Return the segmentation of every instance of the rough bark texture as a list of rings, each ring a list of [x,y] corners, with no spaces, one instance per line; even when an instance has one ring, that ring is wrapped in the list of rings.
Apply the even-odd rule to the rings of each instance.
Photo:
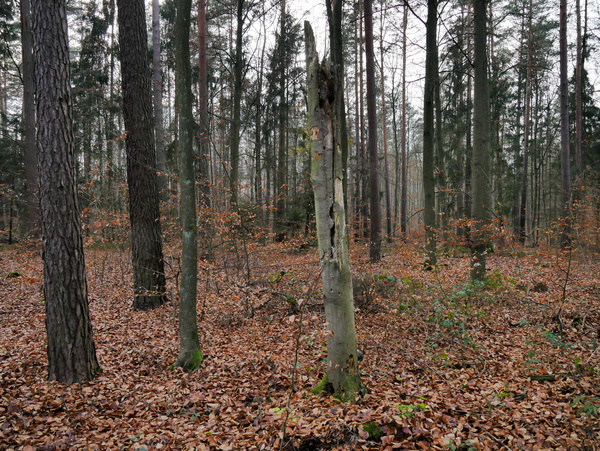
[[[127,176],[128,181],[135,297],[133,307],[137,310],[145,310],[158,307],[165,302],[165,281],[156,168],[155,145],[153,130],[152,101],[149,62],[147,56],[147,37],[144,4],[144,0],[118,0],[119,41],[121,57],[124,125],[126,130]]]
[[[154,124],[156,148],[156,154],[157,168],[160,174],[158,178],[158,184],[159,192],[163,192],[167,187],[165,145],[164,126],[162,95],[162,79],[161,56],[161,44],[160,25],[159,0],[152,0],[152,19],[153,69],[153,77],[152,81],[153,87],[154,113]]]
[[[178,138],[180,170],[181,207],[180,211],[182,231],[182,261],[179,312],[179,355],[175,365],[188,369],[195,369],[202,363],[198,334],[196,308],[197,286],[197,237],[196,214],[196,199],[193,143],[193,127],[190,52],[189,47],[191,0],[177,0],[176,5],[177,9],[175,25],[176,95],[176,102],[179,108],[179,134]]]
[[[347,200],[348,196],[348,175],[347,166],[349,149],[347,125],[345,105],[344,88],[345,71],[343,53],[342,15],[343,0],[326,0],[326,6],[328,18],[330,34],[330,42],[332,59],[335,66],[336,71],[339,75],[336,79],[336,92],[341,93],[336,99],[336,119],[338,122],[335,128],[337,134],[336,139],[341,150],[344,180],[344,187],[345,211],[348,210]]]
[[[436,225],[435,204],[434,154],[434,109],[435,87],[437,69],[437,0],[428,0],[428,11],[426,27],[426,67],[424,97],[423,150],[423,178],[424,200],[424,222],[427,239],[428,258],[426,262],[430,265],[436,265],[436,250],[435,229]]]
[[[229,176],[230,194],[230,201],[233,209],[237,209],[238,197],[239,159],[240,136],[241,114],[242,83],[243,73],[243,62],[242,55],[244,16],[244,0],[237,0],[236,15],[236,32],[235,51],[233,71],[234,78],[233,89],[233,119],[231,124],[230,145],[230,172]]]
[[[370,203],[370,241],[369,245],[370,255],[370,260],[373,264],[379,262],[381,258],[381,208],[379,196],[379,172],[377,138],[377,122],[376,99],[375,76],[374,46],[373,31],[373,19],[372,0],[364,0],[365,16],[365,52],[366,60],[368,135],[368,145],[370,169],[369,173]]]
[[[77,200],[72,102],[71,98],[66,8],[65,0],[44,1],[34,0],[32,4],[34,37],[34,54],[36,69],[37,114],[38,120],[38,156],[43,244],[44,276],[44,294],[46,313],[48,376],[50,381],[64,382],[69,384],[91,380],[100,370],[96,357],[89,311],[80,215]]]
[[[210,199],[211,188],[210,183],[210,135],[208,101],[207,55],[207,43],[208,34],[206,20],[206,0],[198,0],[198,64],[199,104],[198,108],[199,124],[198,132],[199,150],[198,166],[199,196],[199,205],[201,216],[199,233],[202,245],[201,252],[201,258],[210,260],[213,258],[211,246],[212,233],[210,220],[206,216],[211,204]]]
[[[491,148],[490,141],[491,133],[489,95],[489,89],[487,75],[487,37],[486,0],[475,0],[474,7],[474,129],[472,196],[472,216],[475,222],[474,230],[472,234],[473,243],[471,267],[471,279],[481,281],[485,278],[486,268],[487,234],[485,230],[489,222],[489,212],[491,197],[490,189],[491,183]]]
[[[566,246],[570,243],[570,184],[570,157],[569,134],[568,92],[567,29],[567,0],[560,0],[560,7],[559,41],[560,47],[560,106],[561,128],[561,157],[562,179],[562,205],[563,209],[562,213],[563,223],[562,237],[563,245]]]
[[[327,351],[327,381],[333,393],[345,400],[353,400],[362,388],[359,374],[352,288],[348,250],[348,242],[344,206],[342,153],[335,139],[335,79],[337,75],[332,64],[319,64],[312,30],[309,24],[305,22],[308,106],[308,124],[310,132],[312,164],[311,176],[315,199],[315,211],[326,317],[331,333],[328,338]]]
[[[533,30],[532,26],[533,6],[533,1],[529,0],[528,23],[528,47],[526,75],[525,98],[524,128],[523,149],[523,166],[520,203],[519,228],[520,242],[524,245],[527,234],[526,227],[527,205],[527,196],[529,176],[528,174],[529,150],[531,114],[531,100],[532,62]]]
[[[404,240],[407,238],[407,206],[408,202],[407,165],[407,131],[406,108],[407,101],[406,84],[406,71],[407,59],[406,55],[407,49],[407,40],[408,8],[405,4],[403,15],[403,38],[402,47],[403,51],[402,78],[402,131],[401,138],[402,142],[401,159],[401,176],[402,180],[401,191],[401,232]]]
[[[26,193],[27,215],[27,226],[29,238],[39,238],[39,203],[37,195],[39,188],[37,164],[37,153],[35,133],[35,108],[33,66],[33,40],[31,18],[31,7],[30,0],[20,0],[21,18],[22,66],[23,88],[23,114],[26,174],[27,189]]]

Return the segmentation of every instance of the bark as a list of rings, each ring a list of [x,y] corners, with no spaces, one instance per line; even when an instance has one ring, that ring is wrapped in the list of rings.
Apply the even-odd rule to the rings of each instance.
[[[384,178],[385,194],[386,216],[386,229],[388,242],[391,242],[393,237],[392,218],[391,195],[388,157],[387,134],[386,108],[385,93],[384,60],[383,43],[383,39],[380,39],[380,46],[381,82],[381,99],[382,103],[381,112],[383,133],[382,135],[384,155]],[[380,29],[383,35],[383,23]]]
[[[490,141],[491,135],[489,90],[487,72],[487,35],[486,0],[475,0],[474,5],[474,125],[473,167],[472,193],[472,215],[475,224],[472,233],[471,280],[483,281],[486,273],[486,254],[488,247],[486,228],[489,222],[489,212],[491,196],[490,190],[491,176],[491,148]]]
[[[408,195],[407,172],[407,131],[406,108],[407,101],[406,88],[406,67],[407,37],[408,11],[407,5],[405,5],[403,15],[403,28],[402,57],[403,62],[402,69],[402,123],[401,146],[401,176],[402,180],[401,197],[401,230],[403,238],[406,240],[407,236],[407,213]]]
[[[315,211],[326,317],[330,332],[327,345],[327,383],[334,394],[345,400],[354,400],[362,388],[358,368],[357,347],[352,288],[344,207],[342,153],[336,141],[334,126],[337,122],[335,118],[336,75],[335,70],[336,66],[330,63],[319,64],[312,30],[309,24],[305,22],[308,103],[308,126],[311,134],[310,138],[312,167],[311,175],[315,199]]]
[[[31,7],[30,0],[20,0],[21,16],[22,67],[23,87],[23,113],[26,181],[27,229],[30,238],[39,238],[39,217],[40,213],[38,197],[39,183],[38,178],[35,118],[35,94],[33,58],[33,40],[31,18]]]
[[[199,202],[201,217],[199,234],[203,245],[202,254],[202,258],[212,260],[212,253],[210,247],[210,243],[212,236],[212,232],[210,220],[206,216],[211,205],[210,198],[211,191],[210,184],[210,136],[208,94],[207,61],[207,42],[208,34],[206,20],[206,0],[198,0],[198,50],[199,104],[198,108],[199,124],[198,136],[199,144],[198,172],[199,186]]]
[[[569,134],[568,95],[567,26],[567,0],[560,0],[559,40],[560,48],[560,107],[561,129],[561,158],[562,180],[562,190],[561,195],[563,225],[562,230],[562,243],[564,247],[570,244],[570,157]]]
[[[286,138],[287,120],[286,89],[286,68],[284,63],[285,55],[285,28],[286,4],[285,0],[281,0],[280,42],[279,49],[280,53],[279,58],[280,63],[279,82],[280,87],[279,96],[279,115],[278,119],[279,127],[277,163],[277,170],[275,176],[276,185],[274,190],[276,195],[276,203],[274,226],[277,241],[283,241],[285,237],[286,233],[284,221],[285,219],[286,195],[287,191],[286,181],[287,169],[287,142]]]
[[[437,0],[428,0],[428,11],[426,27],[426,66],[424,100],[423,139],[423,178],[424,200],[424,221],[427,240],[428,257],[427,265],[435,265],[437,261],[435,229],[436,225],[435,204],[434,154],[434,109],[435,87],[437,69]]]
[[[575,144],[576,154],[575,158],[577,179],[576,184],[576,189],[579,190],[583,187],[582,149],[582,78],[583,66],[582,43],[581,9],[580,0],[576,0],[576,25],[577,31],[576,54],[575,90],[576,102],[575,132],[576,130]],[[578,197],[580,197],[578,192]]]
[[[72,101],[71,97],[66,6],[65,0],[48,1],[33,0],[31,4],[34,39],[35,76],[37,99],[37,133],[41,215],[43,239],[44,283],[44,295],[46,314],[48,369],[48,380],[63,382],[68,384],[89,381],[100,371],[96,356],[89,311],[81,223],[77,197]]]
[[[340,94],[336,98],[336,119],[338,123],[335,128],[337,134],[336,139],[341,150],[342,154],[344,198],[346,202],[345,211],[348,209],[347,201],[348,195],[348,173],[347,169],[348,155],[349,150],[348,145],[348,136],[344,94],[345,92],[344,86],[345,70],[343,54],[342,13],[343,0],[326,0],[326,7],[328,16],[330,35],[330,45],[333,63],[336,67],[336,72],[338,75],[336,79],[336,92]]]
[[[199,344],[196,309],[197,287],[197,253],[196,198],[193,141],[194,126],[192,109],[191,72],[189,43],[190,31],[191,0],[176,0],[175,39],[176,89],[176,100],[179,110],[178,144],[180,168],[180,209],[182,238],[181,280],[179,310],[179,354],[175,365],[190,370],[197,369],[203,360]]]
[[[533,10],[533,1],[529,0],[528,27],[528,50],[526,76],[525,97],[524,127],[523,152],[523,168],[520,203],[519,228],[520,242],[524,244],[527,236],[526,227],[527,205],[527,195],[529,178],[528,173],[529,152],[531,113],[531,96],[532,58],[533,34],[532,22]]]
[[[377,136],[377,122],[375,76],[374,48],[373,29],[373,19],[372,0],[364,0],[365,18],[365,49],[367,80],[368,147],[369,155],[369,178],[370,200],[370,241],[369,245],[370,261],[375,264],[381,260],[381,209],[379,197],[379,176],[378,159]]]
[[[153,65],[153,88],[154,110],[154,124],[156,148],[156,156],[157,168],[159,172],[158,181],[158,186],[159,192],[165,196],[165,191],[167,185],[165,147],[164,124],[164,119],[162,99],[162,83],[161,50],[160,20],[159,9],[159,0],[152,0],[152,34],[153,56],[152,67]]]
[[[243,74],[243,61],[242,57],[243,45],[244,5],[244,0],[237,0],[236,17],[236,27],[235,50],[234,63],[233,70],[234,74],[233,95],[233,118],[231,126],[230,143],[230,165],[231,167],[229,177],[230,199],[232,208],[236,211],[238,202],[239,168],[239,157],[240,135],[241,113],[242,82]]]
[[[134,310],[145,310],[158,307],[166,301],[164,264],[163,260],[156,167],[155,144],[153,133],[152,102],[150,73],[147,55],[147,37],[144,4],[144,0],[118,0],[119,41],[121,57],[123,103],[123,114],[126,133],[127,175],[128,183],[135,298],[133,304]]]

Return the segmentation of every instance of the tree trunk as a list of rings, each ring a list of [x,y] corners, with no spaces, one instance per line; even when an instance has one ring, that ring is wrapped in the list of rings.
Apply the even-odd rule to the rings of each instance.
[[[490,137],[491,133],[489,99],[489,90],[487,74],[487,35],[486,0],[475,0],[474,5],[474,127],[473,165],[472,196],[472,216],[475,222],[472,237],[471,280],[483,281],[486,273],[486,254],[488,247],[486,228],[489,222],[491,167],[491,154]]]
[[[319,64],[312,30],[308,22],[305,23],[308,106],[308,126],[311,134],[310,139],[312,163],[311,179],[313,183],[317,229],[326,318],[330,332],[327,347],[327,371],[325,383],[332,392],[344,400],[355,400],[357,395],[362,389],[358,368],[357,347],[351,277],[348,250],[348,241],[344,208],[342,155],[335,137],[334,124],[338,123],[335,118],[336,75],[335,66],[330,63]]]
[[[582,79],[583,65],[582,42],[581,7],[580,0],[576,0],[576,24],[577,32],[576,55],[575,87],[576,105],[575,127],[576,133],[575,142],[576,156],[575,160],[576,164],[577,182],[576,180],[577,198],[581,197],[579,192],[583,186],[582,150]]]
[[[37,95],[37,129],[41,216],[43,237],[44,291],[46,314],[48,369],[48,379],[68,384],[89,381],[100,371],[96,356],[89,311],[80,213],[78,206],[75,165],[75,149],[73,131],[73,116],[70,81],[66,4],[64,0],[50,2],[32,0],[36,89]]]
[[[118,0],[119,41],[121,56],[123,102],[123,114],[126,131],[127,175],[128,182],[135,298],[133,304],[134,310],[145,310],[158,307],[165,302],[165,281],[156,168],[155,145],[153,133],[152,102],[150,73],[147,55],[147,36],[144,4],[144,0]]]
[[[199,205],[201,214],[200,227],[199,233],[201,238],[202,246],[202,258],[212,260],[212,252],[210,247],[210,243],[212,238],[212,232],[210,220],[207,216],[211,204],[210,199],[210,130],[209,121],[208,98],[207,57],[207,47],[206,43],[208,36],[206,20],[206,0],[198,0],[198,62],[199,104],[198,108],[199,124],[198,136],[199,146],[198,170],[199,188]]]
[[[374,44],[373,33],[373,19],[372,0],[364,0],[365,16],[365,48],[367,79],[367,98],[368,132],[369,165],[370,211],[370,241],[369,246],[370,256],[370,260],[373,264],[379,262],[381,258],[381,209],[379,197],[379,176],[378,159],[377,136],[377,115],[375,79]]]
[[[195,158],[192,145],[194,128],[192,104],[190,52],[189,47],[191,0],[177,0],[176,4],[175,39],[176,87],[176,100],[179,110],[179,126],[178,141],[180,169],[180,183],[181,195],[180,202],[182,237],[181,281],[179,311],[179,354],[175,365],[189,370],[197,369],[201,363],[203,359],[199,343],[196,312],[197,282],[197,234],[196,217]]]
[[[383,37],[380,41],[381,87],[381,98],[382,104],[381,108],[382,126],[383,131],[382,135],[384,155],[384,178],[385,194],[386,216],[386,229],[388,242],[391,242],[393,237],[392,218],[391,196],[390,185],[389,165],[388,158],[387,133],[385,90],[384,64]],[[381,25],[381,32],[383,36],[383,22]]]
[[[526,227],[527,206],[528,174],[529,148],[530,139],[531,107],[532,102],[531,97],[532,56],[533,36],[532,20],[533,12],[533,1],[529,0],[528,25],[528,50],[526,74],[525,99],[524,126],[523,159],[523,168],[520,203],[519,228],[520,244],[525,244],[527,234]]]
[[[153,69],[153,87],[154,109],[154,124],[156,148],[156,155],[157,169],[160,174],[158,177],[158,185],[159,193],[166,197],[166,193],[164,192],[167,186],[165,146],[164,125],[162,97],[162,79],[161,56],[160,16],[159,13],[159,0],[152,0],[152,19]]]
[[[426,67],[424,97],[423,142],[423,178],[424,200],[424,222],[427,240],[428,257],[427,265],[435,265],[437,261],[435,229],[436,228],[434,162],[434,105],[436,73],[438,69],[436,65],[437,59],[437,0],[428,0],[428,11],[426,29]]]
[[[244,7],[244,0],[237,0],[236,17],[236,25],[235,51],[233,71],[234,72],[233,99],[233,117],[230,134],[230,165],[231,167],[229,177],[230,199],[232,208],[236,211],[238,202],[239,168],[239,157],[240,135],[241,113],[242,82],[243,74],[243,61],[242,57],[243,43]]]
[[[35,90],[33,73],[33,43],[30,0],[20,0],[21,16],[22,67],[23,87],[23,114],[26,182],[27,188],[26,194],[27,214],[27,230],[30,238],[39,238],[39,203],[37,195],[39,187],[37,160],[35,117]]]
[[[559,32],[560,54],[560,107],[561,129],[561,158],[562,180],[562,218],[563,222],[562,233],[562,245],[567,247],[570,243],[570,165],[569,126],[568,99],[568,76],[567,33],[567,0],[560,0],[560,17]]]
[[[344,94],[345,92],[344,85],[345,71],[343,51],[342,16],[343,12],[342,8],[343,4],[343,0],[326,0],[326,5],[328,17],[330,33],[330,41],[332,60],[336,68],[336,72],[338,75],[335,80],[337,85],[336,89],[339,94],[336,98],[336,118],[339,122],[335,128],[338,135],[336,138],[342,154],[344,198],[347,203],[348,195],[348,173],[347,169],[348,163],[348,136]],[[349,208],[345,203],[345,212]]]
[[[407,49],[407,36],[408,14],[408,6],[405,4],[403,14],[403,24],[402,61],[402,118],[401,151],[401,176],[402,180],[401,199],[401,230],[403,239],[407,240],[407,220],[408,191],[407,176],[407,130],[406,107],[407,102],[406,87],[406,71],[407,59],[406,55]]]

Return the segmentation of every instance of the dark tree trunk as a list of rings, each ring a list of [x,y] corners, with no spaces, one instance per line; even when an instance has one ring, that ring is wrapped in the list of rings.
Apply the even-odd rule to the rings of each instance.
[[[199,184],[199,204],[201,217],[200,222],[200,228],[199,232],[202,244],[202,258],[212,259],[212,252],[210,246],[210,242],[212,238],[212,232],[209,218],[206,216],[211,205],[210,198],[211,189],[210,184],[210,133],[208,99],[207,56],[207,42],[208,34],[206,20],[206,0],[198,0],[198,52],[199,104],[198,108],[199,124],[198,136],[199,144],[198,172]]]
[[[437,260],[435,230],[436,225],[434,163],[434,110],[435,86],[437,69],[437,0],[428,0],[428,11],[426,29],[426,67],[424,97],[423,142],[423,178],[424,200],[424,222],[427,239],[428,256],[427,261],[429,265],[435,265]]]
[[[488,248],[488,244],[486,228],[489,222],[489,213],[491,197],[490,187],[491,175],[491,147],[490,142],[491,134],[489,92],[487,73],[487,37],[486,0],[475,0],[474,5],[474,126],[473,134],[475,138],[473,151],[472,214],[475,224],[472,234],[473,246],[472,245],[471,280],[483,281],[486,273],[486,252]]]
[[[370,261],[373,263],[379,262],[381,258],[381,209],[379,197],[379,178],[378,159],[377,136],[377,121],[376,100],[375,77],[374,47],[373,30],[373,19],[372,0],[364,0],[365,16],[365,48],[367,79],[367,103],[368,125],[368,142],[370,170],[369,171],[370,180],[369,184],[370,192],[370,241],[369,245],[370,255]]]
[[[564,247],[570,244],[570,163],[569,128],[568,97],[568,82],[567,27],[567,0],[560,0],[560,7],[559,41],[560,45],[560,106],[561,128],[561,157],[562,179],[562,218],[563,222],[562,233],[562,243]]]
[[[23,113],[26,175],[27,189],[26,194],[27,216],[27,230],[30,238],[39,238],[39,203],[37,195],[39,187],[35,130],[35,108],[33,66],[33,40],[31,22],[31,9],[30,0],[20,0],[21,14],[22,67],[23,87]]]
[[[175,41],[176,81],[176,100],[179,110],[179,122],[178,145],[179,151],[181,199],[180,203],[182,235],[182,260],[179,312],[179,354],[175,365],[190,370],[197,369],[201,363],[203,359],[199,343],[196,309],[197,287],[197,238],[195,172],[195,157],[193,151],[193,141],[194,125],[192,111],[191,70],[189,45],[191,5],[191,0],[176,0]]]
[[[165,146],[163,106],[162,99],[162,79],[161,56],[160,16],[159,13],[159,0],[152,0],[152,29],[153,59],[152,63],[153,69],[153,88],[154,110],[154,122],[156,149],[156,156],[157,168],[160,174],[158,178],[158,188],[160,193],[166,198],[166,193],[164,193],[167,186]]]
[[[230,165],[231,167],[229,177],[230,199],[232,208],[236,211],[238,202],[239,166],[239,157],[241,114],[242,83],[243,73],[243,62],[242,55],[244,15],[244,0],[237,0],[236,17],[236,27],[235,50],[233,70],[234,81],[233,88],[233,118],[231,126],[230,143]]]
[[[44,268],[44,294],[46,313],[48,368],[49,380],[71,384],[91,380],[100,370],[96,356],[88,305],[83,243],[81,232],[81,222],[77,199],[72,105],[70,83],[66,4],[64,0],[48,1],[32,0],[34,48],[38,128],[38,156]]]
[[[147,35],[144,4],[144,0],[118,0],[119,39],[121,59],[123,102],[123,114],[126,132],[127,172],[131,227],[132,254],[134,278],[134,290],[135,296],[133,306],[134,310],[145,310],[158,307],[165,302],[165,279],[160,220],[156,167],[155,144],[153,130],[152,103],[150,69],[147,53]]]

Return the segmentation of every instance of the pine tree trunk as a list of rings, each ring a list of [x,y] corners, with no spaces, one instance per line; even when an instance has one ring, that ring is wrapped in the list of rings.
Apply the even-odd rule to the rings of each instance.
[[[77,197],[73,119],[70,80],[66,4],[64,0],[49,1],[33,0],[31,4],[34,39],[35,76],[37,97],[37,133],[41,215],[43,239],[44,283],[44,296],[46,311],[48,370],[48,379],[68,384],[89,381],[99,372],[89,312],[81,223]]]
[[[402,67],[402,123],[401,146],[401,177],[402,181],[401,198],[401,230],[403,239],[407,240],[407,220],[408,193],[407,172],[407,122],[406,115],[407,95],[406,91],[407,41],[408,8],[405,4],[403,14],[403,26],[402,58],[403,62]]]
[[[123,102],[123,114],[126,132],[127,174],[128,181],[135,297],[133,304],[134,310],[145,310],[158,307],[165,302],[165,281],[156,168],[155,145],[153,129],[151,85],[149,63],[147,56],[147,37],[144,0],[118,0],[119,39],[121,59]]]
[[[326,383],[333,393],[345,400],[355,400],[357,395],[362,389],[358,368],[357,348],[352,288],[348,250],[348,241],[344,210],[343,189],[342,155],[335,138],[334,124],[338,123],[335,118],[336,110],[335,106],[336,84],[333,80],[337,75],[331,63],[319,64],[313,32],[309,24],[305,23],[308,107],[308,126],[311,134],[310,139],[312,163],[311,177],[314,191],[317,230],[326,317],[331,333],[328,338],[327,349],[327,366]]]
[[[382,135],[384,155],[384,178],[385,194],[386,216],[386,229],[388,242],[391,242],[393,237],[392,218],[391,196],[389,166],[388,158],[387,131],[385,90],[384,63],[383,39],[380,40],[381,74],[381,97],[382,105],[381,109],[382,123],[382,127],[383,131]],[[382,23],[381,32],[383,35],[383,25]]]
[[[233,117],[230,134],[230,165],[231,167],[229,177],[230,201],[232,208],[236,211],[238,203],[239,167],[240,129],[241,121],[241,107],[242,89],[243,67],[242,51],[243,41],[244,11],[244,0],[237,0],[236,15],[236,29],[235,48],[233,72],[234,72],[233,99]]]
[[[30,238],[39,238],[40,234],[39,225],[39,202],[37,194],[39,189],[37,159],[35,117],[35,108],[33,66],[33,42],[31,18],[31,7],[30,0],[20,0],[21,16],[22,67],[23,89],[23,114],[26,182],[27,230]]]

